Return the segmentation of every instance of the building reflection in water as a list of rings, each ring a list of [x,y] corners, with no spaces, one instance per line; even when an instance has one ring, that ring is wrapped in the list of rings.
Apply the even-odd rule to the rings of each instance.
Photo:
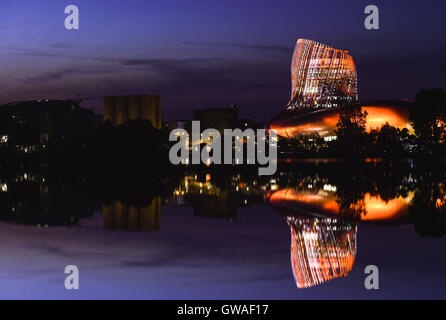
[[[285,218],[291,230],[291,270],[298,288],[307,288],[323,284],[335,279],[347,276],[354,266],[357,247],[357,224],[362,223],[396,224],[413,223],[415,232],[422,237],[442,237],[446,232],[446,173],[443,166],[419,171],[410,161],[405,168],[367,161],[356,166],[350,163],[332,163],[294,167],[289,171],[279,171],[278,175],[271,177],[260,177],[249,172],[237,173],[208,172],[188,173],[174,180],[167,190],[152,190],[148,194],[146,185],[142,184],[128,192],[128,188],[113,192],[116,188],[109,188],[102,194],[97,191],[106,184],[95,184],[84,178],[57,179],[30,172],[22,172],[0,178],[0,221],[47,227],[63,225],[81,227],[81,219],[92,216],[95,209],[103,206],[103,230],[144,231],[160,231],[162,204],[192,207],[195,216],[236,219],[238,209],[265,201]],[[135,196],[134,189],[142,191]]]
[[[246,207],[255,203],[263,203],[264,189],[260,186],[256,178],[242,178],[239,174],[228,177],[220,177],[214,182],[210,173],[205,174],[187,174],[174,191],[172,196],[168,201],[168,205],[181,206],[192,206],[195,216],[219,218],[229,218],[233,220],[237,217],[237,212],[239,207]]]
[[[271,179],[265,198],[269,205],[284,216],[291,230],[291,264],[294,278],[298,288],[307,288],[319,285],[335,279],[347,276],[354,266],[357,247],[357,223],[362,222],[385,223],[397,223],[408,220],[410,208],[414,199],[415,191],[381,193],[377,191],[377,183],[373,183],[373,177],[361,185],[365,188],[358,188],[351,184],[340,184],[318,173],[301,175],[288,172]],[[396,189],[401,189],[397,183]]]
[[[65,184],[54,179],[49,179],[41,174],[29,171],[31,172],[18,172],[4,176],[0,176],[0,221],[24,225],[32,225],[40,227],[61,226],[79,226],[79,221],[84,218],[92,216],[94,212],[94,202],[89,196],[88,192],[84,191],[81,184]]]
[[[152,201],[150,205],[142,206],[129,205],[119,201],[114,201],[108,204],[103,204],[103,230],[109,230],[134,231],[160,231],[160,218],[162,209],[161,206],[161,197],[155,197]]]
[[[352,269],[355,261],[357,243],[356,236],[356,226],[352,223],[330,218],[304,217],[300,217],[293,215],[285,217],[291,229],[291,261],[293,274],[298,288],[307,288],[321,284],[336,278],[347,276]]]
[[[378,195],[373,195],[366,193],[361,199],[345,204],[345,200],[338,196],[335,186],[326,185],[321,189],[307,188],[301,189],[287,188],[273,193],[269,198],[269,202],[275,206],[281,206],[293,209],[302,212],[315,213],[329,215],[343,215],[347,217],[356,218],[364,222],[379,222],[377,223],[402,221],[408,218],[409,208],[412,202],[414,196],[414,192],[410,192],[406,197],[398,196],[392,199],[385,201]]]

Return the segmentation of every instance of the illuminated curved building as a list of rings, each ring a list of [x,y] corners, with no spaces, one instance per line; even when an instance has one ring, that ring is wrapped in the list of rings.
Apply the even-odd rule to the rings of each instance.
[[[335,219],[308,217],[302,218],[292,215],[287,217],[287,221],[291,229],[291,263],[294,277],[298,288],[306,288],[318,285],[327,282],[336,278],[347,276],[352,269],[355,261],[357,244],[356,235],[356,226],[350,223]]]
[[[285,110],[267,124],[267,129],[274,129],[280,137],[287,138],[305,137],[310,138],[324,138],[327,142],[336,139],[336,126],[341,111],[358,103],[357,73],[354,61],[347,51],[338,50],[310,40],[299,39],[295,48],[292,62],[291,73],[292,86],[291,99]],[[399,101],[393,102],[362,104],[361,111],[368,111],[366,126],[368,130],[379,129],[386,123],[400,129],[407,129],[413,132],[409,119],[410,104]]]
[[[324,108],[335,107],[344,103],[350,103],[357,100],[357,75],[354,61],[347,51],[335,49],[320,43],[314,41],[303,39],[299,39],[295,48],[293,56],[291,69],[292,85],[291,99],[288,105],[287,109],[292,110],[305,107],[312,108]]]

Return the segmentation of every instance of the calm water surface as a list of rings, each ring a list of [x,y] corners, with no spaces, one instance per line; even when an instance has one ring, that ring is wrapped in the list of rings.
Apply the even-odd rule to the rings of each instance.
[[[82,204],[70,202],[64,205],[83,213],[69,227],[40,216],[43,212],[57,214],[63,211],[65,198],[47,188],[40,178],[28,176],[24,179],[2,180],[3,221],[0,225],[0,244],[3,257],[0,267],[0,298],[113,299],[272,299],[415,298],[445,298],[446,268],[446,213],[445,171],[438,165],[427,168],[410,162],[402,164],[294,164],[280,169],[276,176],[264,178],[240,174],[225,176],[209,173],[187,173],[167,196],[152,196],[145,205],[119,199],[106,200],[94,209]],[[67,291],[64,287],[64,267],[72,263],[80,268],[80,291]],[[364,287],[366,265],[377,265],[380,271],[380,290],[368,292]],[[17,193],[25,183],[35,194],[29,198]]]

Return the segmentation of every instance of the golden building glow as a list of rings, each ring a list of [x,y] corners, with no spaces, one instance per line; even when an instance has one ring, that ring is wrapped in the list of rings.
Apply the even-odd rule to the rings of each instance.
[[[156,129],[161,129],[162,124],[161,103],[161,96],[145,95],[143,96],[108,96],[103,98],[104,112],[104,121],[109,121],[114,125],[120,125],[132,120],[140,119],[149,120]]]
[[[273,121],[269,125],[269,129],[275,130],[280,137],[291,138],[302,136],[323,137],[336,136],[337,124],[339,119],[340,109],[335,110],[328,110],[325,112],[318,112],[303,114],[295,118]],[[409,110],[400,107],[388,105],[376,105],[372,106],[362,106],[360,110],[368,113],[367,117],[366,128],[368,132],[374,129],[379,129],[387,123],[390,125],[400,129],[408,129],[409,133],[413,133],[413,129],[410,123],[409,116]]]

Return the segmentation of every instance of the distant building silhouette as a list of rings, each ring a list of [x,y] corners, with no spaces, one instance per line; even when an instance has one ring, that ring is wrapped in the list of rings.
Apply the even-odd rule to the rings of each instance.
[[[162,124],[161,101],[160,96],[154,95],[144,95],[142,96],[107,96],[103,98],[104,112],[104,121],[109,121],[114,125],[120,125],[132,120],[140,119],[149,120],[156,129],[161,129]]]
[[[170,131],[177,129],[190,129],[191,123],[190,125],[190,120],[170,120],[165,122],[165,128]]]
[[[194,110],[194,116],[193,120],[174,120],[166,121],[165,126],[168,130],[180,129],[184,129],[191,134],[192,130],[192,121],[200,121],[200,130],[203,131],[209,129],[216,129],[222,136],[225,129],[236,129],[238,128],[243,130],[248,129],[263,129],[265,124],[251,120],[253,119],[243,118],[239,118],[239,113],[236,105],[232,104],[227,107],[221,108],[214,108],[198,109]]]
[[[216,109],[209,109],[195,110],[194,115],[194,120],[200,121],[200,129],[203,130],[210,129],[210,128],[218,130],[222,134],[224,133],[224,129],[238,128],[239,126],[238,110],[234,104],[226,108]]]
[[[79,184],[75,183],[67,184],[57,179],[51,180],[42,175],[30,172],[18,172],[8,177],[12,172],[10,170],[8,175],[2,175],[0,179],[0,220],[6,222],[24,224],[24,225],[45,226],[76,225],[80,219],[92,216],[94,212],[94,206],[95,202],[92,198],[90,193],[86,189],[84,184]]]
[[[76,101],[72,100],[37,100],[33,101],[13,102],[0,106],[0,134],[2,143],[8,143],[27,152],[36,151],[41,146],[46,145],[51,138],[61,140],[68,133],[72,133],[79,132],[80,128],[84,128],[88,125],[92,125],[98,121],[93,111],[80,107]]]

